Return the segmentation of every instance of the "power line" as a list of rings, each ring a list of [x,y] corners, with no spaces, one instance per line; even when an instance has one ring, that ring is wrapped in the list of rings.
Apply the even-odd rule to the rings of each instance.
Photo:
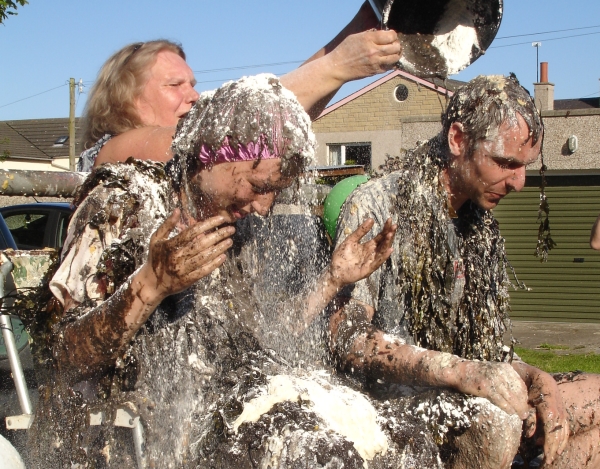
[[[596,28],[600,27],[600,25],[596,25],[598,26],[593,26],[574,28],[558,30],[549,31],[534,33],[507,36],[499,37],[494,38],[497,40],[520,37],[530,36],[553,33],[570,31]]]
[[[216,72],[238,70],[254,68],[269,66],[277,66],[282,65],[297,64],[305,61],[300,60],[298,61],[293,61],[273,63],[262,64],[233,67],[216,69],[198,70],[194,70],[194,73],[199,73],[199,74]]]
[[[215,69],[195,70],[194,73],[201,74],[228,71],[249,69],[262,67],[286,65],[297,64],[304,62],[302,59],[297,61],[291,61],[250,65]],[[541,32],[507,36],[497,37],[496,40],[500,40],[519,37],[533,36],[561,32],[598,28],[600,24],[595,26],[591,26]],[[64,84],[59,86],[0,106],[2,108],[52,91],[67,85]],[[600,30],[599,32],[565,36],[554,38],[545,39],[542,41],[552,41],[584,36],[600,34]],[[524,42],[495,46],[488,48],[490,49],[516,46],[519,45],[530,44],[529,40],[528,42]],[[210,80],[196,82],[199,83],[209,83],[229,81],[233,79]],[[90,83],[95,83],[92,81],[86,81],[85,84]]]
[[[2,105],[0,107],[1,108],[20,102],[29,99],[46,93],[68,85],[69,84],[64,84],[54,88],[41,92],[25,98],[20,99],[16,101]]]
[[[584,34],[566,36],[555,38],[543,39],[542,42],[546,42],[564,39],[578,37],[593,35],[600,34],[600,30],[599,32],[588,33]],[[523,42],[504,45],[490,47],[489,49],[500,48],[508,47],[526,44],[531,44],[531,42],[527,41],[529,42]]]

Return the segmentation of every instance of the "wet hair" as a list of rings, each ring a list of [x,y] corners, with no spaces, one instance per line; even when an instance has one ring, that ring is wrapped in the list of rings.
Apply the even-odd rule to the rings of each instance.
[[[204,145],[216,152],[225,144],[233,146],[251,144],[268,145],[268,151],[281,159],[281,172],[286,177],[297,175],[313,162],[316,144],[309,117],[293,93],[283,87],[276,76],[269,74],[261,74],[226,83],[214,92],[203,93],[184,119],[180,119],[171,149],[174,157],[168,166],[168,172],[172,176],[175,189],[179,188],[185,177],[189,179],[205,166],[199,159],[200,148]]]
[[[106,134],[117,135],[135,128],[144,127],[135,107],[135,101],[141,94],[147,79],[147,73],[156,61],[158,53],[165,51],[170,51],[185,59],[185,54],[180,44],[165,40],[155,40],[147,42],[129,44],[118,51],[107,60],[99,71],[97,79],[90,92],[83,118],[84,124],[84,147],[88,148],[93,145]]]
[[[507,77],[496,75],[494,76],[478,76],[457,90],[452,97],[446,110],[442,115],[442,137],[447,150],[448,145],[447,138],[451,125],[456,122],[461,123],[468,139],[467,146],[468,153],[472,152],[475,144],[479,141],[487,138],[490,134],[490,130],[498,129],[504,123],[517,124],[517,113],[522,117],[529,127],[529,136],[534,146],[543,134],[543,123],[532,98],[527,90],[521,86],[514,75]]]

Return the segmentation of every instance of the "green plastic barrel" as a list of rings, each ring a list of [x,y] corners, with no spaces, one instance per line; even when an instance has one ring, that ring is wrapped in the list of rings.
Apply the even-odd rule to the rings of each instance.
[[[341,208],[348,196],[360,185],[369,180],[369,177],[365,175],[356,175],[345,179],[344,179],[334,186],[326,198],[324,204],[324,213],[323,217],[325,226],[332,239],[335,239],[337,224]]]

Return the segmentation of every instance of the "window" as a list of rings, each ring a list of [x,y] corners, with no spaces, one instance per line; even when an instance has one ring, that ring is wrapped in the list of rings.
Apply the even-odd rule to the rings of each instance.
[[[45,247],[44,238],[46,231],[46,226],[50,217],[48,212],[41,212],[37,213],[31,212],[26,213],[15,213],[4,216],[5,221],[13,237],[16,244],[19,249],[42,249]]]
[[[371,143],[358,142],[360,143],[328,144],[329,164],[333,166],[350,165],[362,165],[367,170],[371,168]]]
[[[57,240],[56,238],[57,249],[62,249],[65,240],[68,232],[68,227],[71,215],[71,213],[61,213],[60,216],[58,225]]]
[[[394,93],[394,95],[395,99],[399,102],[405,102],[409,95],[409,91],[406,85],[402,84],[400,84],[395,88]]]

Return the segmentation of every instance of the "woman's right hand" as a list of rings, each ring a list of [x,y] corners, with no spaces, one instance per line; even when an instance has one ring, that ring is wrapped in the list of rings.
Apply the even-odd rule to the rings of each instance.
[[[171,238],[168,237],[180,220],[180,210],[176,209],[151,236],[148,259],[139,273],[142,281],[156,293],[158,302],[170,295],[184,290],[222,265],[226,258],[225,253],[232,245],[231,236],[235,233],[235,228],[229,225],[219,228],[225,221],[224,217],[218,216],[207,219],[185,228],[182,232]]]

